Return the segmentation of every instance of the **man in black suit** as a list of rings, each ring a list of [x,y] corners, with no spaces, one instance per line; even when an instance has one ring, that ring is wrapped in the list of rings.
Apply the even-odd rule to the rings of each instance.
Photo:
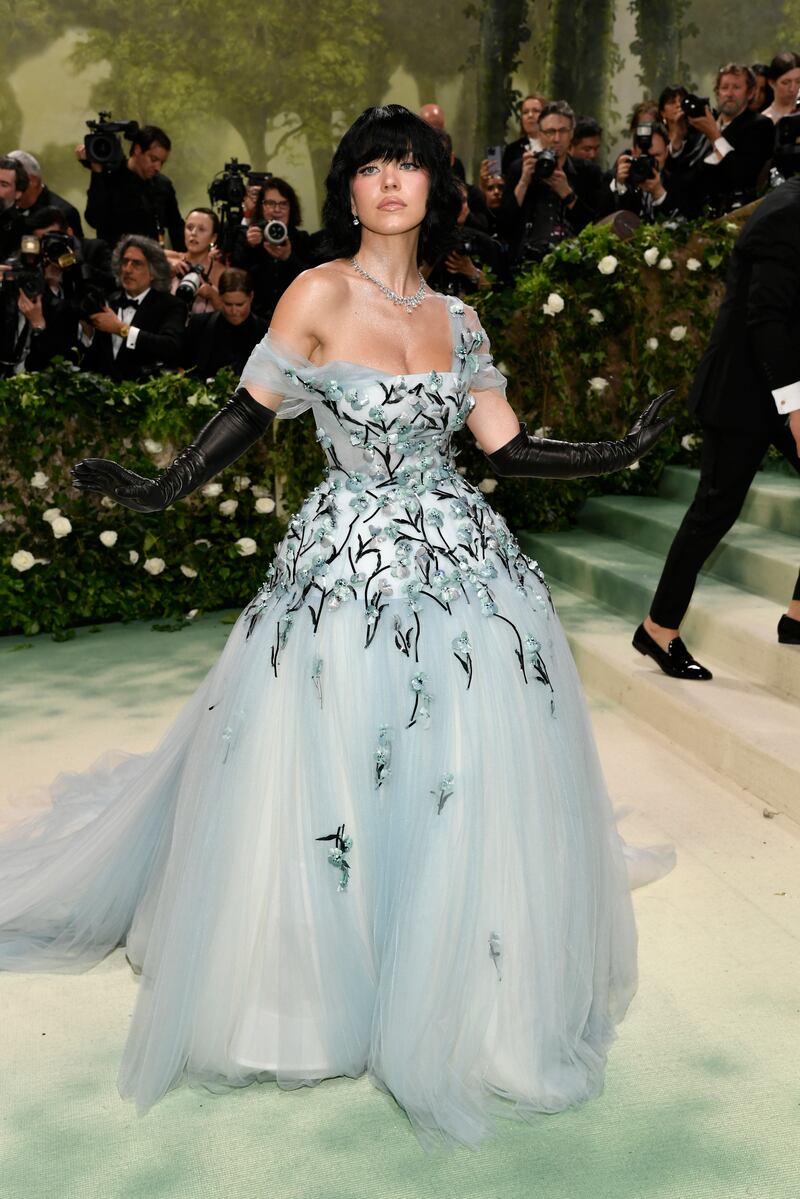
[[[772,155],[775,137],[774,126],[769,119],[749,108],[748,103],[755,90],[756,80],[750,67],[734,63],[719,68],[715,90],[720,110],[715,118],[708,105],[703,116],[689,119],[689,124],[703,135],[688,165],[689,180],[694,216],[708,207],[716,216],[754,200],[760,180]]]
[[[603,212],[626,211],[631,212],[647,224],[687,215],[689,202],[685,181],[670,170],[668,133],[663,126],[652,124],[640,127],[650,131],[637,135],[632,148],[621,153],[616,161]]]
[[[112,259],[112,269],[122,288],[112,293],[106,306],[83,323],[82,341],[87,348],[82,364],[85,369],[104,374],[116,380],[145,378],[162,368],[175,368],[179,362],[183,332],[186,321],[186,309],[180,300],[169,294],[171,275],[169,265],[162,249],[152,240],[136,235],[130,235],[120,240]]]
[[[84,235],[78,210],[68,201],[53,191],[43,183],[42,169],[37,159],[31,154],[22,150],[14,150],[7,156],[23,164],[28,176],[28,185],[17,201],[17,206],[26,217],[37,216],[42,210],[54,207],[59,209],[64,213],[67,230],[76,238],[82,241]]]
[[[750,485],[770,444],[776,447],[800,474],[800,177],[795,177],[767,196],[746,223],[732,253],[725,294],[709,344],[697,370],[688,402],[704,428],[701,473],[697,492],[671,546],[649,614],[634,636],[634,647],[653,657],[667,674],[682,678],[707,679],[712,675],[690,656],[679,636],[679,626],[688,607],[699,569],[738,517]],[[789,607],[778,623],[778,640],[784,643],[800,644],[800,574]]]
[[[128,159],[119,166],[108,171],[95,162],[90,165],[92,173],[85,214],[87,220],[110,247],[114,247],[125,233],[137,233],[163,244],[167,232],[173,249],[183,250],[183,219],[179,211],[175,191],[171,181],[161,173],[171,151],[171,141],[163,130],[155,126],[143,126],[137,131]],[[81,144],[76,151],[79,159],[85,163],[85,148]]]
[[[497,218],[499,231],[510,246],[512,259],[541,258],[560,241],[579,232],[598,215],[603,197],[603,175],[598,165],[588,160],[571,158],[568,153],[575,124],[574,113],[566,101],[560,100],[545,105],[539,119],[539,138],[545,149],[555,154],[555,168],[545,177],[537,177],[537,154],[525,149],[520,160],[511,166]]]

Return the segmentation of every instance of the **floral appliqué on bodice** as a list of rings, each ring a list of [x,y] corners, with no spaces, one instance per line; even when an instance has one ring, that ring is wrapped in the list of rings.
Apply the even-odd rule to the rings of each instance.
[[[283,367],[287,383],[308,393],[317,420],[317,439],[327,459],[326,475],[293,517],[263,585],[246,611],[249,638],[267,607],[278,617],[270,665],[277,676],[282,650],[298,620],[309,619],[314,633],[344,605],[358,605],[363,613],[364,649],[368,651],[382,623],[391,622],[396,648],[417,664],[426,607],[434,604],[452,616],[452,651],[463,668],[467,689],[473,682],[472,646],[460,613],[473,604],[484,617],[508,624],[510,645],[526,681],[538,681],[553,694],[539,639],[505,615],[494,591],[498,576],[505,575],[536,609],[550,607],[549,591],[537,563],[524,555],[503,520],[492,510],[484,495],[457,471],[453,442],[475,404],[470,385],[480,372],[494,372],[483,329],[468,327],[461,302],[448,301],[454,333],[454,358],[451,372],[376,378],[350,389],[344,376],[324,378],[316,366],[306,374],[292,366]],[[410,725],[427,717],[424,674],[410,680],[414,697]],[[320,664],[315,681],[321,697]]]

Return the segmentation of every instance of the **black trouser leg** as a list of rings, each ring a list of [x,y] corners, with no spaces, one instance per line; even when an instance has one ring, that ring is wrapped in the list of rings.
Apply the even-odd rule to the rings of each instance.
[[[772,439],[772,443],[783,455],[786,460],[799,475],[800,473],[800,459],[794,439],[787,426],[783,426],[778,434]],[[800,600],[800,570],[799,570],[792,597],[793,600]]]
[[[700,480],[695,496],[671,545],[650,610],[651,620],[665,628],[678,628],[688,608],[700,568],[737,519],[755,474],[769,446],[776,439],[769,433],[743,433],[726,431],[704,427]]]

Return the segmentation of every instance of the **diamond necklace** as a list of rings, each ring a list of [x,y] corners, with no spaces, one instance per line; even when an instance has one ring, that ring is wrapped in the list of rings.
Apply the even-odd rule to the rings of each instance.
[[[396,293],[385,284],[364,269],[354,256],[350,262],[356,272],[377,286],[383,294],[395,304],[410,312],[418,307],[422,301],[426,286],[425,280],[418,270],[420,285],[414,296],[402,296]]]

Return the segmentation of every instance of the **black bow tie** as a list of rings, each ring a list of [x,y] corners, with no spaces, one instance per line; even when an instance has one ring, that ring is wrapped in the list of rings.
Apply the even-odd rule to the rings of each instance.
[[[123,309],[128,308],[138,309],[140,302],[138,299],[132,299],[124,295],[119,306]]]

